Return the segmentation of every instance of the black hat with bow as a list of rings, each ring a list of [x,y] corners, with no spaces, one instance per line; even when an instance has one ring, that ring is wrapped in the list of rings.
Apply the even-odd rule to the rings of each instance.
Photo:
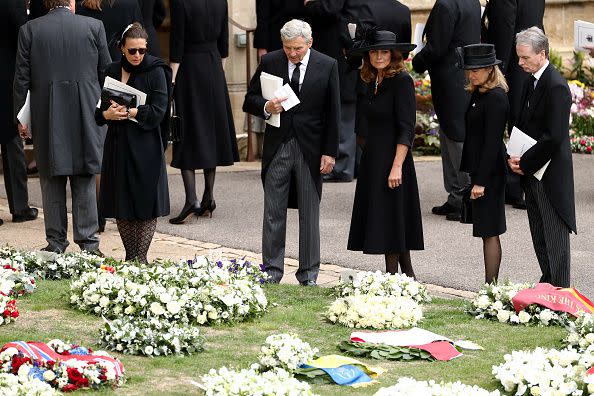
[[[484,68],[497,65],[503,62],[500,60],[496,59],[495,49],[493,44],[473,44],[462,47],[458,47],[456,51],[458,55],[458,67],[466,70],[473,69]]]
[[[354,41],[353,46],[349,51],[349,55],[359,56],[371,50],[385,50],[394,49],[403,52],[409,52],[416,48],[416,44],[398,42],[396,34],[390,31],[384,30],[380,30],[376,27],[359,26],[361,27],[357,29]]]

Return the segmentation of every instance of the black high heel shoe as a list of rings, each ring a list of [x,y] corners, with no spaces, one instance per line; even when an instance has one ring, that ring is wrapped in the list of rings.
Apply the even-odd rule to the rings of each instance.
[[[216,205],[215,200],[210,200],[206,203],[203,201],[201,204],[200,210],[196,213],[198,217],[207,216],[212,219],[212,214],[216,208]]]
[[[198,214],[201,210],[200,206],[194,205],[190,206],[185,206],[182,210],[179,215],[173,218],[169,219],[169,223],[172,224],[183,224],[187,218],[191,216],[193,214]]]

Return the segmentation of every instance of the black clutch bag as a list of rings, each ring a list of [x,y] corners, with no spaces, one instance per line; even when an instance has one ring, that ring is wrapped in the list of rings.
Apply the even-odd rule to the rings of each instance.
[[[136,95],[131,94],[129,93],[123,92],[108,88],[103,88],[101,92],[101,110],[105,111],[111,104],[111,101],[113,101],[128,108],[132,108],[136,107]]]
[[[171,112],[169,122],[169,132],[168,141],[173,143],[177,143],[183,141],[183,131],[181,121],[181,117],[177,113],[176,105],[175,103],[175,99],[172,99],[171,104]]]
[[[463,191],[462,200],[461,213],[461,217],[460,222],[466,224],[473,224],[472,209],[472,203],[471,196],[472,184],[468,188]]]

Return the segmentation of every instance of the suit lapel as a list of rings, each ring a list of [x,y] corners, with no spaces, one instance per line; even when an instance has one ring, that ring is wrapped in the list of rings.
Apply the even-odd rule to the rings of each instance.
[[[551,74],[550,68],[553,67],[550,63],[549,65],[545,70],[538,81],[531,98],[529,106],[526,110],[526,120],[530,120],[534,114],[535,110],[544,96],[549,85],[550,74]]]
[[[281,49],[282,54],[279,58],[276,65],[277,69],[277,76],[283,78],[283,85],[289,83],[288,68],[288,60],[286,56],[282,51]]]
[[[319,74],[314,72],[320,60],[318,54],[315,50],[311,49],[310,58],[306,70],[304,78],[299,95],[300,98],[304,98],[313,86],[315,86],[315,83]]]

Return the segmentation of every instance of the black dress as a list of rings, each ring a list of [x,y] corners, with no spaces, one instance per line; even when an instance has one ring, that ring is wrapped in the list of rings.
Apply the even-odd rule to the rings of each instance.
[[[99,125],[109,124],[104,147],[100,193],[100,211],[104,217],[128,220],[146,220],[169,215],[169,201],[167,175],[160,126],[165,115],[168,103],[168,83],[164,69],[169,67],[160,59],[147,54],[139,67],[139,72],[132,72],[126,85],[147,93],[147,104],[138,106],[137,123],[128,120],[122,121],[106,121],[101,110],[96,110],[95,118]],[[105,74],[119,81],[121,81],[121,62],[109,64]],[[126,58],[122,58],[123,64]]]
[[[142,14],[137,0],[116,0],[111,6],[109,0],[103,0],[101,4],[101,11],[89,9],[82,5],[82,0],[76,0],[76,14],[94,18],[103,21],[110,54],[112,61],[119,61],[121,57],[121,53],[117,46],[117,42],[120,38],[119,35],[125,27],[134,22],[138,22],[144,25]]]
[[[385,254],[424,249],[421,214],[415,168],[411,151],[409,150],[402,165],[402,185],[394,189],[388,188],[388,177],[390,173],[398,144],[402,144],[412,147],[416,114],[415,94],[412,78],[404,71],[391,78],[385,78],[379,86],[377,94],[373,95],[374,83],[361,85],[363,90],[358,95],[356,132],[366,137],[356,189],[348,245],[349,250],[362,251],[367,254]]]
[[[484,93],[474,90],[466,115],[466,133],[460,170],[470,173],[471,184],[485,187],[484,196],[472,201],[473,231],[474,237],[489,237],[503,234],[506,230],[505,207],[506,151],[503,141],[503,136],[506,126],[509,110],[508,99],[504,90],[500,88],[495,88]]]
[[[225,76],[220,59],[228,57],[228,13],[226,0],[171,0],[171,13],[170,58],[171,62],[180,64],[176,78],[174,93],[178,114],[182,118],[183,142],[173,144],[172,166],[182,170],[205,169],[231,165],[239,159],[234,123]]]
[[[163,0],[139,0],[142,15],[145,22],[144,27],[148,35],[148,53],[154,56],[160,57],[161,55],[159,42],[156,29],[160,27],[166,17],[166,9]]]

